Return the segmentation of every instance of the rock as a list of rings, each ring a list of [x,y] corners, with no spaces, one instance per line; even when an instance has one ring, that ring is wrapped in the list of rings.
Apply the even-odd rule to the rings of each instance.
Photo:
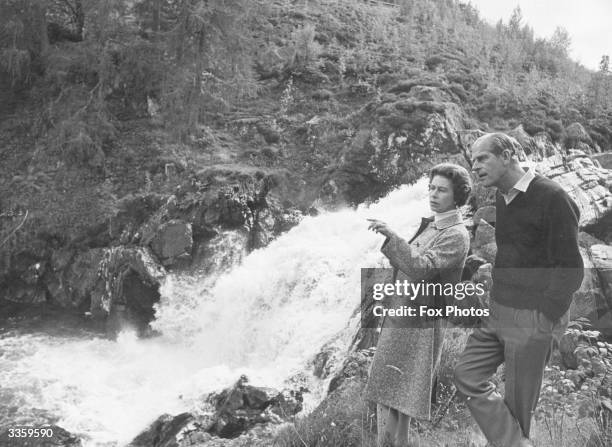
[[[375,348],[368,349],[364,349],[352,352],[345,360],[339,373],[333,377],[329,384],[328,393],[331,393],[338,389],[345,381],[356,381],[362,383],[364,386],[369,374],[369,369],[375,352]]]
[[[331,99],[335,96],[334,95],[330,90],[324,89],[318,89],[312,93],[312,98],[316,100],[322,101],[326,101]]]
[[[256,211],[254,222],[251,232],[251,238],[250,249],[255,249],[265,247],[274,236],[274,230],[276,226],[276,221],[272,212],[269,208],[263,208]]]
[[[280,140],[281,135],[280,135],[279,131],[266,124],[259,122],[256,126],[258,133],[263,136],[266,143],[271,144],[278,143]]]
[[[284,209],[279,213],[275,217],[275,225],[273,229],[274,233],[279,234],[283,233],[298,225],[300,223],[304,216],[300,210],[293,208]],[[313,215],[310,210],[315,210],[312,212],[317,212],[316,208],[312,207],[308,211],[309,215]]]
[[[484,259],[488,262],[492,263],[494,262],[497,251],[495,240],[495,228],[489,224],[484,220],[480,219],[480,223],[476,229],[475,236],[472,245],[472,253]]]
[[[475,226],[479,225],[481,219],[494,226],[496,219],[496,210],[495,206],[489,206],[485,206],[478,208],[474,215],[472,219]]]
[[[612,246],[600,244],[590,246],[590,252],[594,266],[598,271],[599,276],[602,282],[602,287],[609,304],[612,303]]]
[[[588,149],[593,149],[593,142],[590,136],[582,125],[581,123],[575,122],[566,127],[566,138],[564,143],[565,147],[569,149],[574,148],[579,148],[579,143],[584,143]]]
[[[508,135],[514,138],[518,142],[521,147],[521,150],[518,155],[520,161],[524,161],[527,159],[526,155],[538,155],[540,152],[536,140],[527,134],[522,125],[520,125],[509,132],[508,131]]]
[[[343,349],[331,341],[330,343],[326,343],[316,355],[312,363],[314,376],[323,379],[327,378],[332,370],[335,363],[341,359],[343,355]]]
[[[99,248],[95,248],[77,254],[73,256],[66,252],[59,254],[52,264],[53,274],[46,277],[47,285],[52,303],[68,309],[78,309],[84,311],[90,311],[90,299],[93,294],[102,292],[104,286],[100,284],[98,272],[106,250]],[[67,268],[61,267],[70,262]],[[68,261],[72,257],[72,262]]]
[[[495,206],[496,192],[496,188],[490,188],[483,186],[481,183],[477,182],[473,184],[472,192],[469,199],[469,203],[472,208],[478,209],[489,206]]]
[[[598,161],[602,167],[603,168],[608,170],[612,170],[612,152],[606,152],[604,153],[591,155],[591,158]]]
[[[584,153],[574,154],[572,160],[566,159],[560,154],[548,157],[537,164],[536,170],[559,183],[580,208],[580,227],[583,228],[596,223],[612,210],[612,193],[602,184],[611,172],[595,167]]]
[[[158,264],[150,251],[142,247],[131,248],[117,247],[106,250],[103,261],[100,266],[100,283],[104,285],[102,293],[93,294],[91,298],[91,313],[94,318],[106,320],[108,334],[115,334],[125,327],[135,328],[141,335],[145,334],[148,328],[148,324],[154,317],[154,304],[158,302],[160,298],[159,287],[167,272]]]
[[[571,380],[577,390],[578,389],[582,386],[587,377],[584,371],[570,369],[566,371],[565,377],[570,380]]]
[[[329,173],[322,183],[324,185],[335,185],[335,194],[329,194],[323,185],[320,198],[334,205],[344,202],[360,203],[367,199],[377,199],[399,184],[413,182],[431,167],[432,161],[439,157],[448,160],[455,156],[462,158],[462,146],[459,139],[459,132],[464,126],[464,112],[457,104],[450,102],[448,93],[438,86],[440,82],[424,83],[405,81],[395,86],[379,100],[373,102],[365,108],[370,116],[373,112],[375,119],[371,127],[360,129],[340,156],[340,161],[337,167]]]
[[[584,265],[584,278],[579,289],[574,293],[572,302],[570,308],[570,319],[573,320],[583,317],[587,317],[592,324],[596,324],[599,317],[609,311],[599,278],[587,249],[581,247],[580,252],[582,256]]]
[[[194,251],[192,268],[197,269],[206,275],[217,275],[240,263],[243,258],[248,254],[251,242],[251,237],[249,232],[242,227],[241,229],[221,231],[213,237],[198,243]]]
[[[165,275],[165,271],[149,250],[143,247],[115,247],[107,249],[96,248],[76,254],[70,264],[62,270],[57,270],[66,263],[70,256],[66,254],[61,256],[61,261],[53,262],[44,279],[51,303],[67,309],[89,312],[94,319],[107,324],[107,330],[112,334],[117,332],[127,325],[134,327],[143,334],[154,315],[153,305],[160,299],[159,287]]]
[[[472,279],[482,265],[486,264],[487,260],[476,255],[472,254],[467,257],[465,264],[464,270],[462,276],[462,280],[468,280]]]
[[[590,247],[590,252],[592,263],[599,281],[601,285],[601,289],[603,297],[598,303],[597,319],[594,323],[594,327],[607,335],[612,335],[612,245],[596,244]]]
[[[245,432],[257,424],[278,423],[290,418],[302,409],[302,400],[301,391],[286,390],[282,392],[269,388],[249,386],[247,376],[242,376],[234,386],[226,389],[219,393],[209,396],[208,400],[215,408],[215,415],[208,431],[212,434],[224,438],[234,438]]]
[[[160,260],[164,266],[174,265],[178,260],[190,258],[193,246],[193,237],[191,224],[180,220],[172,220],[161,225],[158,229],[156,234],[150,244],[151,248]]]
[[[180,442],[190,433],[197,430],[200,426],[192,414],[188,413],[183,413],[176,416],[165,414],[161,416],[150,425],[146,430],[141,433],[129,443],[127,447],[177,447],[190,444]],[[200,439],[206,440],[204,436]]]

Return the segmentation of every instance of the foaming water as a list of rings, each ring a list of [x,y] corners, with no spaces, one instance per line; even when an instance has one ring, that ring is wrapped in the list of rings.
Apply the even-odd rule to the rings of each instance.
[[[378,250],[383,238],[367,230],[367,218],[383,219],[407,237],[429,210],[425,199],[427,182],[423,179],[411,187],[402,187],[374,205],[305,218],[300,224],[267,246],[242,258],[240,246],[215,251],[220,258],[212,263],[220,266],[216,274],[169,275],[162,289],[162,297],[153,326],[164,335],[153,339],[140,340],[127,331],[117,341],[88,337],[60,337],[41,334],[17,335],[9,333],[0,336],[0,426],[53,419],[57,424],[85,438],[85,446],[124,445],[162,413],[174,414],[194,408],[203,394],[223,388],[236,381],[241,374],[246,374],[254,385],[281,387],[289,376],[305,371],[308,362],[328,340],[335,338],[346,349],[358,325],[358,317],[350,318],[359,304],[360,268],[383,266],[386,262]],[[219,244],[239,245],[229,233],[220,235]],[[243,262],[228,270],[224,259],[238,259]]]

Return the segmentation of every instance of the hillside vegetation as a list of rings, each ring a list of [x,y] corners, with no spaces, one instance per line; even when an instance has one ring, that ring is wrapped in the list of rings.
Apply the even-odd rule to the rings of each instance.
[[[269,179],[279,203],[305,211],[312,206],[329,206],[375,199],[400,182],[413,181],[432,161],[461,155],[461,132],[468,130],[509,130],[521,125],[530,136],[546,131],[554,141],[571,148],[584,143],[591,150],[609,150],[612,140],[612,79],[604,56],[600,72],[591,72],[567,58],[572,38],[561,28],[549,39],[538,39],[516,9],[511,18],[492,27],[484,22],[472,6],[455,0],[401,0],[394,6],[357,1],[163,0],[3,0],[0,4],[0,157],[0,214],[3,273],[18,267],[20,258],[35,259],[48,248],[81,243],[96,245],[87,236],[100,231],[122,208],[125,196],[158,193],[202,194],[235,187],[240,192],[246,183]],[[401,157],[383,144],[392,136],[406,142]],[[428,129],[439,130],[453,135],[422,140]],[[571,123],[579,123],[587,132],[566,132]],[[358,163],[372,167],[366,172],[353,169]],[[445,119],[433,123],[431,113],[440,113]],[[28,211],[27,220],[13,233]]]

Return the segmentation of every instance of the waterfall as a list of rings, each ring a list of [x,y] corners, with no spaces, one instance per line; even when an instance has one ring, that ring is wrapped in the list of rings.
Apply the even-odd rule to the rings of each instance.
[[[162,335],[153,339],[140,340],[130,333],[122,333],[116,342],[83,334],[66,337],[8,332],[0,335],[0,427],[20,424],[35,424],[53,417],[57,424],[84,438],[86,446],[125,445],[160,414],[190,411],[204,394],[229,386],[242,374],[246,374],[254,385],[281,387],[287,378],[297,373],[308,375],[307,364],[326,342],[335,337],[346,350],[359,324],[359,315],[351,317],[359,304],[360,290],[360,268],[388,266],[379,251],[383,237],[368,231],[366,217],[384,220],[406,238],[416,229],[421,217],[428,214],[426,178],[412,186],[399,188],[375,204],[308,217],[266,247],[244,255],[238,239],[230,233],[221,233],[216,241],[218,257],[212,264],[217,266],[203,275],[197,273],[169,275],[161,291],[162,295],[153,325]],[[239,264],[229,269],[227,259],[242,259]]]

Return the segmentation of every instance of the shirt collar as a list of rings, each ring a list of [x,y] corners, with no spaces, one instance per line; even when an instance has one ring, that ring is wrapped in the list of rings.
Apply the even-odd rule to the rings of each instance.
[[[438,230],[442,230],[449,227],[463,222],[463,220],[460,211],[457,209],[452,209],[448,211],[441,213],[435,213],[433,218],[434,224]]]
[[[506,194],[500,192],[507,206],[522,192],[526,192],[530,183],[532,182],[535,177],[535,174],[532,168],[529,168],[523,175],[515,184]]]
[[[511,189],[514,189],[522,192],[526,192],[527,189],[532,180],[535,178],[535,174],[532,168],[529,168],[524,174]]]

